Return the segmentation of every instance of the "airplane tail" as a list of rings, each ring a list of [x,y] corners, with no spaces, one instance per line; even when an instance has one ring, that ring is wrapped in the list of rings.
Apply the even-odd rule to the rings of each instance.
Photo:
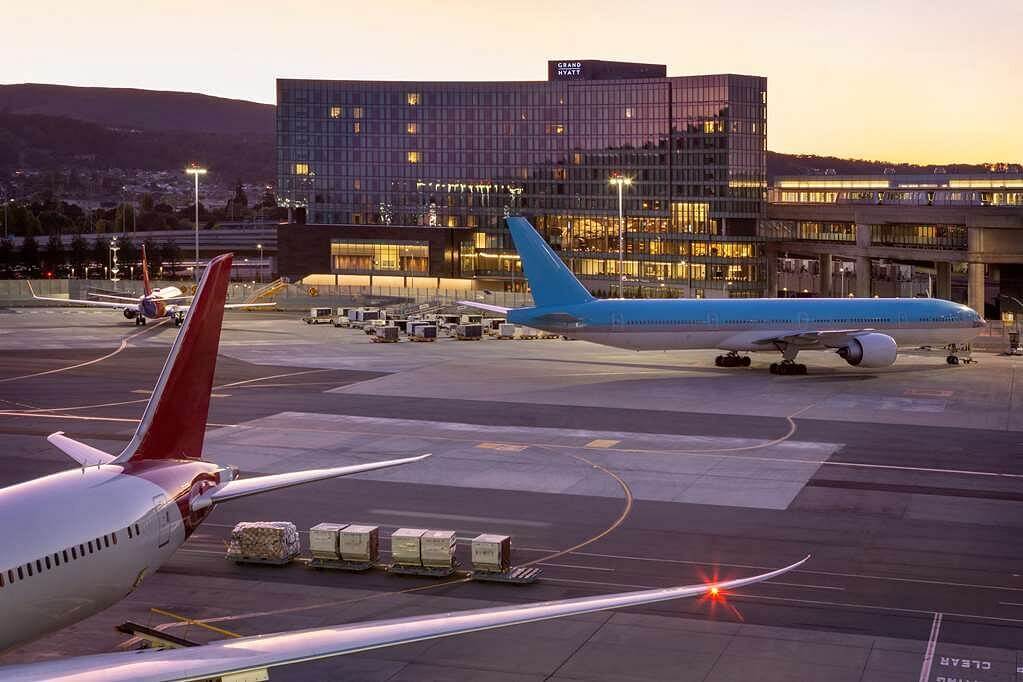
[[[537,307],[586,303],[594,299],[566,265],[525,218],[517,217],[508,217],[507,223],[519,255]]]
[[[112,463],[117,464],[132,460],[157,459],[201,459],[202,450],[232,260],[232,254],[225,254],[212,260],[207,267],[188,312],[182,329],[175,340],[136,432],[127,447]]]
[[[152,294],[152,288],[150,282],[145,245],[143,244],[141,248],[141,264],[144,288],[144,293],[147,297]]]

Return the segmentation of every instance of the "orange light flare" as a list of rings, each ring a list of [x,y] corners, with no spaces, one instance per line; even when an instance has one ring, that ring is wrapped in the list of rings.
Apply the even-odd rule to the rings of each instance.
[[[728,593],[718,585],[724,581],[720,580],[716,569],[711,577],[705,576],[701,576],[702,580],[707,586],[707,591],[697,600],[701,605],[705,603],[709,603],[709,615],[714,616],[718,606],[726,607],[739,621],[745,622],[744,618],[737,608],[726,599]]]

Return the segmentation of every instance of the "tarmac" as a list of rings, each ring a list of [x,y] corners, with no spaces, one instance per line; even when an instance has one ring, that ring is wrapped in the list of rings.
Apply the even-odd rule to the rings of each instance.
[[[209,458],[254,474],[362,462],[428,452],[435,456],[420,464],[295,488],[220,505],[172,560],[122,603],[71,628],[0,656],[0,664],[108,651],[136,644],[113,628],[129,619],[198,641],[417,614],[599,594],[751,575],[813,555],[801,570],[727,595],[724,601],[688,600],[414,644],[272,670],[273,680],[698,680],[1023,681],[1023,407],[1015,396],[1018,358],[976,352],[977,365],[948,367],[941,352],[909,351],[884,371],[852,368],[831,353],[804,353],[808,376],[773,376],[766,371],[772,354],[755,354],[752,368],[716,368],[711,351],[633,353],[576,341],[544,340],[373,344],[359,331],[301,324],[297,315],[230,312],[226,318],[206,444]],[[0,309],[0,486],[68,468],[70,461],[43,439],[55,430],[115,452],[129,439],[176,331],[169,323],[139,328],[110,312],[57,309]],[[525,586],[311,570],[299,563],[286,567],[235,565],[222,556],[231,526],[242,520],[293,520],[302,530],[323,521],[375,524],[385,537],[399,526],[455,529],[467,564],[467,540],[482,531],[513,536],[513,563],[542,567],[541,581]]]

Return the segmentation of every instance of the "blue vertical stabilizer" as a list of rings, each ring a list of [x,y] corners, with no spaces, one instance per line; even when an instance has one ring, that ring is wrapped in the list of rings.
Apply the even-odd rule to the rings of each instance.
[[[508,217],[507,223],[521,260],[522,266],[529,283],[536,307],[580,304],[594,300],[561,259],[550,247],[525,218],[517,217]]]

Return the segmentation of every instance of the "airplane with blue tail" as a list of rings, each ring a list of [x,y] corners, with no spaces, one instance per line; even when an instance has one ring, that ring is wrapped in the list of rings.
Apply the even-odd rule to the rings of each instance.
[[[805,374],[806,366],[794,362],[800,350],[832,350],[851,365],[864,368],[882,368],[894,364],[899,347],[940,347],[948,350],[947,363],[957,364],[986,325],[982,317],[969,307],[946,300],[925,298],[645,299],[597,299],[589,293],[560,258],[525,218],[513,217],[506,219],[535,302],[534,307],[512,309],[473,301],[460,301],[465,305],[505,315],[508,322],[613,347],[636,350],[720,349],[728,353],[715,359],[718,367],[750,366],[750,358],[744,352],[771,351],[781,353],[782,361],[771,365],[772,374]]]

